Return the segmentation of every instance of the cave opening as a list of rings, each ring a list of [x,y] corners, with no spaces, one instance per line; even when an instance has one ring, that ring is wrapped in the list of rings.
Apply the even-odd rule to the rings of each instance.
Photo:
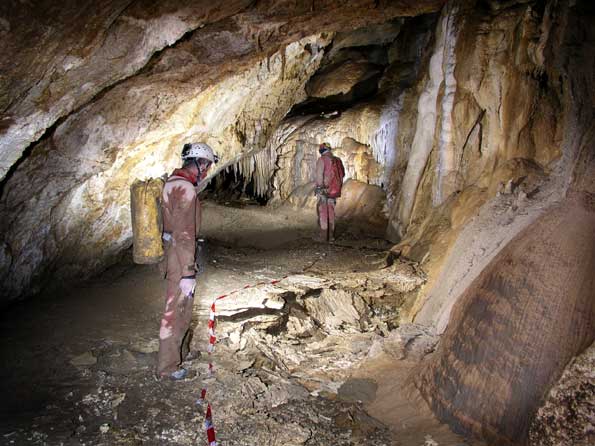
[[[267,444],[276,445],[529,446],[594,444],[592,370],[595,365],[595,227],[594,70],[595,12],[589,0],[424,0],[419,2],[335,1],[191,2],[66,1],[5,2],[0,7],[0,328],[2,338],[0,436],[2,444]]]
[[[233,169],[224,169],[210,180],[201,196],[201,199],[210,200],[230,206],[243,206],[253,204],[257,204],[261,206],[266,206],[270,198],[268,192],[263,195],[259,194],[255,185],[256,181],[254,177],[248,179],[241,173]]]

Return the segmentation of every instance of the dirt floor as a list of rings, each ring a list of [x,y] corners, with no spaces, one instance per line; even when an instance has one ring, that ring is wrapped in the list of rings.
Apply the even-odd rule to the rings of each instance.
[[[165,288],[156,266],[143,266],[124,261],[89,282],[58,294],[46,295],[5,310],[0,319],[3,348],[1,354],[0,389],[4,395],[0,415],[0,445],[198,445],[207,443],[203,426],[205,405],[197,403],[201,389],[206,383],[219,445],[386,445],[423,446],[477,444],[456,435],[434,419],[407,380],[408,373],[437,341],[417,327],[397,327],[398,305],[404,295],[423,283],[423,273],[410,264],[386,265],[387,241],[339,225],[338,243],[329,245],[311,241],[316,230],[312,214],[279,208],[272,217],[260,207],[229,208],[209,203],[205,208],[205,232],[208,242],[208,264],[197,290],[191,347],[202,355],[185,363],[191,378],[180,382],[157,380],[154,375],[158,330]],[[208,375],[206,320],[213,297],[261,282],[265,283],[239,292],[218,303],[218,345],[212,358],[216,368],[215,376]],[[276,285],[270,282],[288,276]]]

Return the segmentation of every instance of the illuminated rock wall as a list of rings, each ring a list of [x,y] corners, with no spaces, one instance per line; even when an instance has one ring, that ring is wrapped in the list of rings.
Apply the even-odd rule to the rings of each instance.
[[[91,105],[73,115],[57,128],[53,135],[38,145],[16,173],[6,184],[3,204],[11,213],[2,223],[5,240],[15,256],[5,283],[7,294],[17,293],[29,284],[37,288],[36,277],[47,268],[93,270],[130,243],[129,186],[137,179],[164,175],[179,164],[179,152],[184,140],[207,140],[221,155],[224,163],[238,155],[243,147],[235,136],[240,127],[251,145],[255,145],[284,114],[302,92],[304,82],[315,70],[321,55],[316,48],[326,44],[324,39],[312,37],[293,44],[255,65],[248,66],[211,88],[203,84],[204,78],[192,76],[189,64],[183,66],[184,74],[170,70],[163,75],[157,62],[153,72],[117,86]],[[59,264],[47,265],[47,259],[64,259]],[[173,77],[186,75],[185,83],[177,83]],[[31,226],[44,228],[31,232]]]
[[[484,54],[485,71],[459,63],[456,71],[457,91],[462,88],[464,99],[453,107],[454,116],[469,116],[466,141],[475,139],[475,159],[467,159],[474,170],[459,169],[461,191],[438,207],[429,207],[436,190],[431,180],[421,181],[427,218],[411,222],[407,237],[397,249],[414,256],[427,256],[429,279],[421,298],[411,306],[410,317],[443,335],[436,353],[417,370],[417,386],[438,416],[460,431],[472,433],[497,445],[539,444],[544,427],[543,412],[537,412],[570,360],[584,351],[595,339],[595,284],[593,280],[595,213],[595,141],[593,137],[595,102],[593,95],[595,37],[592,26],[595,10],[590,2],[551,3],[509,9],[495,2],[466,16],[459,33],[460,48],[478,48],[478,40],[488,42],[490,50]],[[583,418],[554,433],[561,438],[574,436],[582,442],[591,422]],[[457,115],[475,101],[478,105],[475,122],[468,111]],[[464,186],[475,175],[474,187]],[[436,158],[431,161],[435,167],[441,162]],[[535,430],[529,439],[531,423]],[[442,226],[432,223],[440,218]]]
[[[457,3],[457,8],[444,9],[439,23],[428,75],[418,83],[417,109],[406,106],[400,114],[400,133],[414,127],[410,141],[410,155],[394,198],[387,235],[399,243],[394,250],[422,262],[429,276],[428,284],[403,312],[403,318],[432,326],[441,334],[447,326],[452,305],[489,262],[514,236],[554,203],[562,199],[570,181],[572,166],[580,149],[576,134],[585,134],[586,130],[575,128],[574,98],[582,88],[565,81],[569,73],[562,62],[571,54],[563,50],[563,40],[568,33],[566,20],[577,12],[567,5],[550,2],[539,5],[520,3],[506,6],[496,2],[477,3],[470,1]],[[425,105],[432,90],[437,96]],[[429,88],[436,85],[433,79],[439,79],[438,90]]]
[[[570,306],[560,313],[562,293],[551,295],[553,288],[575,297],[578,307],[592,296],[587,274],[570,260],[579,251],[592,264],[592,197],[595,192],[594,118],[595,114],[593,7],[588,0],[560,1],[430,0],[419,2],[336,1],[188,2],[181,0],[161,2],[55,2],[43,0],[34,12],[27,3],[5,2],[0,6],[0,34],[3,50],[0,73],[0,304],[26,297],[66,278],[83,278],[110,264],[130,243],[129,185],[135,180],[165,174],[178,165],[182,143],[204,139],[223,157],[218,169],[232,169],[255,184],[255,194],[273,196],[271,201],[313,207],[313,174],[319,142],[328,141],[345,163],[348,179],[341,212],[387,226],[386,236],[397,244],[393,252],[416,261],[427,274],[427,283],[408,296],[400,313],[403,322],[415,322],[444,337],[441,348],[418,384],[437,413],[459,428],[505,442],[524,441],[532,412],[569,359],[588,343],[593,311],[587,304],[582,320]],[[550,355],[543,361],[530,351],[531,340],[543,336],[553,344],[540,347]],[[565,317],[554,329],[542,323],[541,313]],[[537,228],[557,249],[538,250]],[[550,274],[550,264],[559,251],[568,261]],[[511,261],[526,267],[530,280],[508,269]],[[556,280],[578,271],[580,277],[561,288]],[[529,280],[535,289],[551,284],[535,296],[525,294]],[[580,214],[583,226],[578,228],[565,209]],[[489,405],[476,406],[473,392],[480,392]],[[575,329],[580,339],[564,342]],[[498,388],[516,378],[500,395]],[[472,330],[472,341],[463,335]]]

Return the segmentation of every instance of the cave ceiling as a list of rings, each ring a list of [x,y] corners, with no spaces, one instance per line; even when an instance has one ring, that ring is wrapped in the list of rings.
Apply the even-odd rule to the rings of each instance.
[[[26,149],[60,121],[124,80],[143,72],[159,58],[158,69],[166,70],[173,65],[177,66],[175,81],[182,83],[190,77],[201,77],[204,87],[229,70],[238,70],[234,63],[237,57],[260,58],[266,53],[273,53],[283,46],[315,33],[344,31],[402,16],[411,16],[439,10],[445,0],[405,1],[386,2],[380,1],[259,1],[235,0],[222,2],[173,0],[165,1],[142,1],[120,0],[55,2],[51,0],[28,2],[9,0],[0,4],[0,37],[3,55],[0,62],[0,179],[4,178]],[[201,52],[167,60],[167,48],[180,45],[192,46],[193,42],[203,42]],[[220,28],[220,37],[213,40],[209,24]],[[225,42],[226,31],[237,36]],[[194,66],[184,67],[190,61]]]

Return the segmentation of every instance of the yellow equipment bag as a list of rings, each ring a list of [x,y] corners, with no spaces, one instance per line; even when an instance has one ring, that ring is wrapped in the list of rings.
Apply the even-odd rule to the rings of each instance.
[[[163,259],[164,253],[162,242],[162,231],[163,225],[161,211],[162,192],[164,184],[164,180],[159,178],[142,181],[138,180],[131,185],[131,204],[133,239],[133,259],[136,264],[152,264],[160,262]]]

